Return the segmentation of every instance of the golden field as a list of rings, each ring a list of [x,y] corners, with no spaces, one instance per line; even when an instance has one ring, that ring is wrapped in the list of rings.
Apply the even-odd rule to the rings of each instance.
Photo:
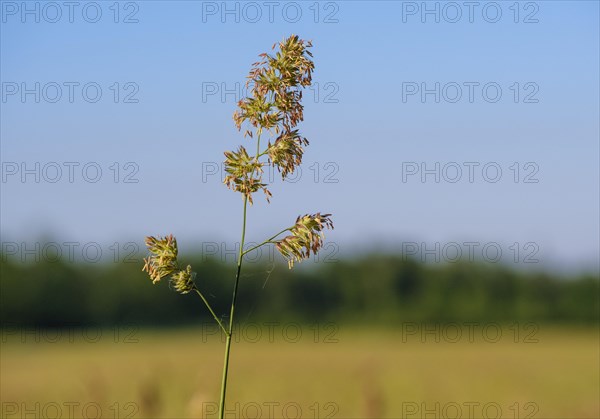
[[[251,327],[241,330],[233,344],[228,391],[228,417],[377,418],[473,417],[533,418],[600,417],[599,337],[597,329],[542,326],[529,330],[521,325],[498,325],[482,334],[482,329],[460,325],[456,328],[415,327],[390,329],[348,326],[303,326],[287,325]],[[0,359],[2,417],[62,417],[151,418],[216,417],[224,344],[214,329],[139,330],[135,328],[48,331],[40,330],[3,330]]]

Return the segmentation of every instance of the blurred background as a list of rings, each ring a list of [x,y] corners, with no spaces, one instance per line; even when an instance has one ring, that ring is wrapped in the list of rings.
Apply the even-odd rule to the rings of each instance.
[[[300,213],[332,213],[335,225],[319,254],[290,270],[275,249],[265,247],[248,254],[240,285],[228,391],[228,417],[385,418],[529,418],[600,417],[600,321],[599,3],[583,1],[445,2],[332,1],[272,2],[134,1],[0,1],[1,276],[0,283],[0,417],[217,418],[224,339],[197,295],[176,295],[165,282],[153,286],[143,268],[144,236],[175,234],[183,263],[193,265],[198,285],[222,319],[227,320],[242,218],[242,200],[223,185],[223,152],[251,142],[236,130],[231,117],[239,100],[246,96],[245,78],[257,56],[291,33],[312,41],[316,68],[312,86],[304,91],[305,120],[298,128],[309,140],[301,170],[284,182],[276,171],[265,172],[274,196],[269,205],[258,195],[249,211],[246,249],[293,223]]]

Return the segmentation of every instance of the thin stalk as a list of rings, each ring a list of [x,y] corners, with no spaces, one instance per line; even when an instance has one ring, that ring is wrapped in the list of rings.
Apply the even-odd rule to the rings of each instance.
[[[242,264],[244,254],[243,249],[245,238],[247,211],[247,204],[248,198],[244,195],[243,218],[242,234],[238,258],[236,278],[233,292],[230,312],[228,333],[226,335],[226,344],[224,360],[222,383],[221,389],[219,413],[219,418],[224,419],[225,401],[226,391],[228,370],[230,353],[231,341],[233,330],[233,326],[234,312]]]
[[[220,327],[225,334],[226,335],[229,333],[220,320],[217,316],[208,302],[201,292],[196,288],[194,286],[194,290],[200,297]]]
[[[254,246],[247,250],[243,252],[243,256],[244,255],[266,244],[271,243],[277,243],[272,241],[274,239],[285,232],[290,230],[292,228],[290,227],[279,232],[273,236],[259,244],[255,246]]]

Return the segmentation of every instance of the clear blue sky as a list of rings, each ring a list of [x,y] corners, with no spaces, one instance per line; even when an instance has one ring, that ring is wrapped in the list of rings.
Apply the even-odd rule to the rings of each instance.
[[[237,106],[234,93],[221,98],[221,88],[234,89],[244,78],[258,54],[291,32],[313,41],[318,88],[305,92],[305,121],[299,128],[309,139],[301,180],[291,184],[274,183],[272,204],[267,206],[259,195],[249,214],[249,240],[257,240],[293,222],[300,213],[321,211],[334,213],[336,228],[329,236],[342,251],[397,246],[407,242],[445,243],[456,242],[500,243],[506,253],[512,243],[539,245],[537,256],[547,267],[597,268],[599,247],[599,10],[597,1],[485,2],[477,2],[472,11],[462,3],[426,3],[432,13],[423,13],[423,2],[285,2],[227,3],[228,13],[222,2],[160,1],[78,3],[71,11],[65,3],[26,2],[31,14],[21,10],[24,3],[2,1],[1,42],[1,158],[3,165],[1,216],[2,241],[35,241],[46,235],[67,241],[110,243],[142,240],[143,235],[175,233],[184,247],[206,241],[238,241],[242,199],[220,183],[220,176],[211,174],[223,151],[249,141],[236,132],[231,116]],[[439,161],[439,184],[432,173],[421,179],[422,163],[434,170]],[[85,180],[82,168],[90,180],[99,166],[103,172],[96,184]],[[22,163],[35,172],[37,162],[40,169],[22,180]],[[439,82],[439,104],[433,92],[421,97],[421,88],[435,90]],[[22,89],[38,89],[40,104],[32,92],[22,96]],[[498,167],[503,171],[498,181],[491,182]],[[92,103],[99,85],[103,97]],[[455,183],[457,165],[463,174]],[[69,182],[69,164],[73,169],[73,182]]]

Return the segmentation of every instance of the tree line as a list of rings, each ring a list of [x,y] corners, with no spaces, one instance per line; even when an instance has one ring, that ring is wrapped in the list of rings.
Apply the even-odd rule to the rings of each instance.
[[[386,326],[408,321],[430,322],[489,321],[505,322],[522,321],[579,324],[598,324],[600,315],[600,280],[596,274],[566,277],[546,272],[522,272],[502,265],[477,263],[457,263],[442,265],[431,265],[397,256],[368,255],[332,263],[306,264],[299,269],[289,270],[285,264],[259,263],[250,264],[240,283],[237,311],[240,321],[269,321],[375,323]],[[0,272],[0,316],[3,326],[70,327],[76,326],[132,324],[153,326],[189,324],[212,321],[210,315],[198,302],[196,293],[180,295],[169,289],[168,281],[153,285],[138,263],[115,263],[95,264],[54,262],[24,263],[2,255]],[[199,289],[203,290],[216,312],[225,317],[229,303],[234,266],[209,257],[188,258],[197,273],[195,281]]]

